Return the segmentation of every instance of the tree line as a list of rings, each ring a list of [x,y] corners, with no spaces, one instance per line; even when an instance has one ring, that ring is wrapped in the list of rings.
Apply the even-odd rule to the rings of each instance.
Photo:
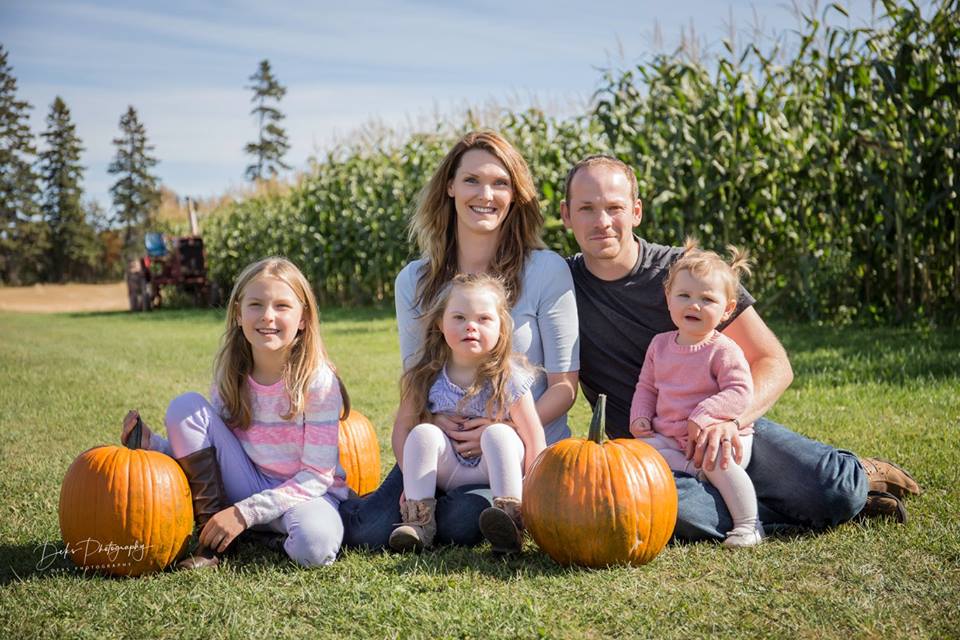
[[[0,285],[19,285],[40,282],[92,281],[120,278],[127,260],[142,255],[144,232],[159,225],[156,216],[161,199],[161,183],[153,171],[158,162],[136,109],[130,105],[119,120],[120,135],[112,140],[116,152],[107,172],[116,178],[110,189],[113,208],[109,212],[94,200],[84,200],[83,180],[85,169],[80,160],[84,148],[66,103],[59,95],[52,101],[38,147],[29,127],[29,113],[33,106],[17,97],[17,83],[5,48],[0,43]],[[258,139],[244,147],[253,160],[244,173],[251,182],[276,177],[281,169],[291,168],[282,161],[290,146],[281,123],[284,117],[277,105],[287,91],[273,75],[269,62],[264,59],[251,79],[253,114],[258,124]]]

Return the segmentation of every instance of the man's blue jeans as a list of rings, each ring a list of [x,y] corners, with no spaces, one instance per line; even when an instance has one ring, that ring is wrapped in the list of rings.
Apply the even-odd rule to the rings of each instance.
[[[754,484],[758,501],[758,516],[767,534],[797,530],[821,530],[849,520],[861,511],[866,501],[868,488],[867,477],[855,454],[809,439],[765,418],[760,418],[754,424],[753,452],[747,472]],[[722,540],[733,525],[731,517],[719,492],[712,485],[678,472],[675,476],[679,500],[679,511],[674,537],[682,541]]]
[[[399,499],[403,489],[402,471],[395,465],[377,490],[363,497],[349,499],[341,503],[340,512],[345,531],[344,546],[377,549],[387,549],[390,534],[401,521]],[[437,525],[435,544],[478,545],[483,539],[478,523],[480,513],[492,504],[492,495],[488,487],[480,485],[470,485],[456,488],[445,494],[438,490],[436,511]]]
[[[849,520],[861,512],[866,500],[868,483],[866,475],[854,454],[804,437],[762,417],[754,425],[755,432],[752,458],[747,470],[757,492],[759,518],[767,534],[788,530],[821,530]],[[366,496],[341,502],[340,512],[345,528],[344,545],[374,549],[386,548],[390,533],[400,520],[399,497],[403,488],[402,474],[396,465],[377,490]],[[679,511],[674,537],[683,541],[722,540],[732,527],[732,519],[718,491],[711,485],[679,472],[675,477],[679,498]],[[486,486],[464,486],[445,494],[438,493],[436,543],[441,544],[476,545],[483,539],[478,526],[479,513],[491,504],[491,494]]]

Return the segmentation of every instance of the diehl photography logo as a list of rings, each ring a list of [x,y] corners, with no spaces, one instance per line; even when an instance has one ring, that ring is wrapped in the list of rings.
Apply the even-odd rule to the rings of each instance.
[[[139,542],[125,545],[119,545],[111,541],[104,542],[91,538],[72,544],[67,544],[62,547],[57,542],[45,542],[35,548],[40,553],[40,559],[36,566],[37,571],[49,569],[60,558],[73,558],[77,565],[90,569],[124,566],[141,561],[145,558],[145,552],[153,545],[145,545]],[[104,561],[91,566],[86,561],[101,554]]]

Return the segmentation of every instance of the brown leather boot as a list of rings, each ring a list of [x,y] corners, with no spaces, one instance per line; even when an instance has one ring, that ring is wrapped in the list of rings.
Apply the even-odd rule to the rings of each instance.
[[[490,542],[493,552],[497,554],[512,554],[519,553],[522,548],[522,537],[523,527],[521,509],[521,502],[518,498],[502,497],[496,497],[493,501],[493,506],[484,510],[479,517],[479,528],[486,539]]]
[[[881,517],[892,518],[897,522],[902,524],[907,522],[908,518],[908,514],[906,508],[901,500],[896,496],[888,492],[876,491],[870,490],[868,494],[867,500],[864,507],[858,517],[862,519],[868,517]]]
[[[879,458],[858,458],[867,475],[869,484],[869,491],[887,493],[902,499],[909,495],[918,495],[922,492],[919,486],[909,473],[895,463]]]
[[[225,490],[214,447],[209,447],[197,451],[177,460],[186,475],[191,490],[196,530],[199,533],[212,516],[228,507]],[[179,569],[193,569],[219,566],[219,555],[213,550],[199,543],[197,547],[191,555],[176,564]]]
[[[431,498],[420,500],[406,500],[400,510],[403,521],[391,534],[389,538],[389,546],[396,551],[417,551],[431,547],[436,531],[436,520],[435,515],[436,499]]]

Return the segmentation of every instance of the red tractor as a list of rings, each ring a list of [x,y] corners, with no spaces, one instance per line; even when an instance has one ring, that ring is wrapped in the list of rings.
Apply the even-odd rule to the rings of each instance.
[[[148,311],[162,305],[162,286],[173,285],[177,290],[193,297],[194,303],[198,306],[215,303],[213,288],[207,278],[206,256],[202,239],[199,234],[195,213],[188,201],[188,210],[190,215],[191,235],[166,239],[163,234],[154,232],[147,233],[144,242],[147,254],[128,263],[127,284],[131,311]]]

